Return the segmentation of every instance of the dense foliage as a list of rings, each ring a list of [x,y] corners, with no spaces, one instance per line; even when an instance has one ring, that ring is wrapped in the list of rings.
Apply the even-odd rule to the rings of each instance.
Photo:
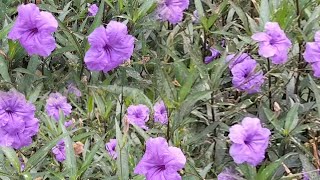
[[[31,2],[15,0],[1,0],[0,8],[0,179],[7,179],[149,179],[153,180],[178,179],[192,180],[206,179],[232,180],[237,179],[260,180],[283,179],[320,179],[319,143],[320,91],[318,84],[320,75],[320,3],[316,0],[138,0],[39,0]]]

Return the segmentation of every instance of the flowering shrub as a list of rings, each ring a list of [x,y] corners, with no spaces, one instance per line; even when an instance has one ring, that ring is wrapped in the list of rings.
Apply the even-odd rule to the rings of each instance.
[[[4,0],[0,2],[0,136],[0,179],[62,179],[181,180],[215,179],[229,180],[320,179],[319,136],[320,100],[319,80],[320,74],[320,31],[319,20],[320,2],[313,0],[214,0],[113,0],[69,1],[65,0],[33,1]]]

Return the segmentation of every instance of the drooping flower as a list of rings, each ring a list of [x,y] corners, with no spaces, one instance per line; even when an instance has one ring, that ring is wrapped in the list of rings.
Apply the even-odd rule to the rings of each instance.
[[[0,91],[0,146],[12,147],[16,149],[19,149],[25,146],[29,146],[32,142],[32,136],[36,135],[39,130],[39,120],[35,116],[35,106],[27,101],[24,95],[20,93],[15,90],[11,89],[10,91],[6,92]]]
[[[134,37],[128,34],[126,25],[122,23],[114,21],[110,21],[106,28],[102,26],[97,28],[89,35],[88,40],[91,47],[86,53],[84,60],[89,70],[94,71],[102,71],[107,72],[116,68],[125,61],[130,58],[133,53],[134,45]]]
[[[168,115],[166,107],[163,101],[162,100],[158,102],[154,105],[154,121],[157,122],[161,123],[162,124],[167,124],[168,122]]]
[[[66,121],[64,124],[65,127],[67,128],[73,125],[73,120],[68,120],[70,121]]]
[[[238,173],[235,169],[231,168],[226,168],[219,174],[218,175],[217,179],[220,180],[235,180],[242,179],[239,173],[239,171]]]
[[[242,120],[241,124],[233,125],[230,129],[229,137],[233,143],[230,148],[230,154],[235,162],[235,163],[240,164],[246,162],[252,166],[256,166],[264,160],[265,156],[265,152],[268,146],[269,141],[269,137],[271,133],[269,129],[262,127],[259,119],[257,118],[246,117]]]
[[[46,101],[46,106],[45,108],[48,115],[58,121],[60,117],[59,113],[60,109],[61,111],[64,115],[64,116],[68,116],[71,112],[72,106],[67,102],[67,98],[66,97],[61,95],[61,94],[57,92],[55,93],[51,93]]]
[[[144,129],[148,129],[148,128],[145,124],[149,119],[149,113],[150,111],[148,107],[144,105],[140,104],[138,105],[130,105],[127,110],[127,117],[128,121],[130,124],[134,124]]]
[[[99,9],[97,5],[95,4],[93,4],[89,6],[88,11],[89,16],[95,16],[98,12]]]
[[[205,64],[207,64],[211,62],[215,59],[219,57],[220,55],[220,51],[214,48],[210,48],[211,56],[206,56],[205,58],[205,62],[204,60]]]
[[[231,70],[232,76],[232,83],[234,87],[241,91],[245,91],[249,93],[249,94],[256,93],[261,91],[261,87],[264,82],[264,77],[262,71],[256,72],[255,71],[257,64],[255,60],[247,58],[247,59],[235,65],[234,66]]]
[[[226,62],[230,63],[229,64],[229,69],[231,69],[237,64],[242,62],[246,60],[250,60],[252,59],[249,54],[245,53],[240,53],[242,54],[232,54],[227,56],[226,58]]]
[[[70,83],[67,88],[67,92],[73,94],[77,97],[81,97],[81,95],[82,95],[80,90],[72,83]]]
[[[189,0],[158,0],[157,13],[159,17],[159,19],[164,21],[168,21],[173,24],[175,24],[182,21],[183,17],[183,11],[187,9],[189,5]]]
[[[50,55],[52,51],[56,48],[55,41],[53,34],[58,28],[58,23],[52,14],[48,12],[40,11],[38,7],[34,4],[30,3],[29,4],[23,5],[18,6],[18,16],[13,27],[8,35],[8,39],[19,40],[20,44],[24,47],[29,55],[38,55],[46,57]]]
[[[146,143],[146,149],[145,153],[140,161],[133,171],[137,174],[143,175],[149,180],[180,180],[182,179],[178,172],[184,167],[186,162],[186,158],[180,148],[169,146],[166,139],[159,137],[156,138],[149,138]]]
[[[307,42],[306,45],[306,49],[303,55],[306,62],[310,63],[312,68],[314,72],[314,76],[319,78],[320,76],[320,40],[320,31],[317,31],[315,35],[315,42]]]
[[[252,39],[258,41],[259,43],[259,55],[260,55],[266,58],[270,58],[273,64],[282,64],[286,62],[288,58],[288,52],[290,48],[292,43],[291,42],[287,37],[283,30],[282,30],[277,22],[267,22],[265,25],[265,32],[261,32],[255,33],[252,37]]]
[[[117,145],[117,140],[115,139],[109,139],[111,140],[107,143],[106,144],[106,149],[111,157],[114,159],[118,158],[117,157],[116,147]]]
[[[60,162],[62,162],[66,159],[66,155],[65,142],[62,140],[60,140],[57,144],[57,145],[53,147],[52,152],[55,156],[55,159]]]

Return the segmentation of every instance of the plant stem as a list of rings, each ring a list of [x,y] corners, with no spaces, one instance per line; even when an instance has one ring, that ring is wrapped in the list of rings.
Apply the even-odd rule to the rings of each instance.
[[[272,99],[271,84],[272,82],[270,73],[269,73],[268,77],[268,92],[269,106],[270,110],[272,110]],[[270,60],[268,58],[267,62],[268,68],[268,73],[269,71],[270,72],[271,68]]]
[[[297,21],[299,30],[301,27],[301,20],[300,16],[301,17],[300,13],[299,0],[295,0],[296,8],[296,14],[298,18]],[[298,38],[299,46],[298,65],[298,69],[302,69],[300,68],[304,65],[302,63],[301,65],[302,57],[302,45],[303,45],[301,41]],[[298,94],[298,89],[300,82],[300,70],[299,72],[298,70],[297,75],[294,91],[294,94]]]

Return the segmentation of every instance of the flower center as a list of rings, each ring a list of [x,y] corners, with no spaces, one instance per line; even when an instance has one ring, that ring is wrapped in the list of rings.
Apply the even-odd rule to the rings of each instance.
[[[135,115],[136,118],[141,118],[142,116],[143,115],[139,112],[135,113]]]
[[[104,46],[104,50],[109,53],[111,52],[112,48],[113,47],[107,44]]]
[[[11,107],[7,107],[5,110],[6,113],[11,114],[13,113],[13,111]]]
[[[31,33],[34,34],[38,33],[38,29],[37,28],[33,28],[32,30],[31,28]]]

